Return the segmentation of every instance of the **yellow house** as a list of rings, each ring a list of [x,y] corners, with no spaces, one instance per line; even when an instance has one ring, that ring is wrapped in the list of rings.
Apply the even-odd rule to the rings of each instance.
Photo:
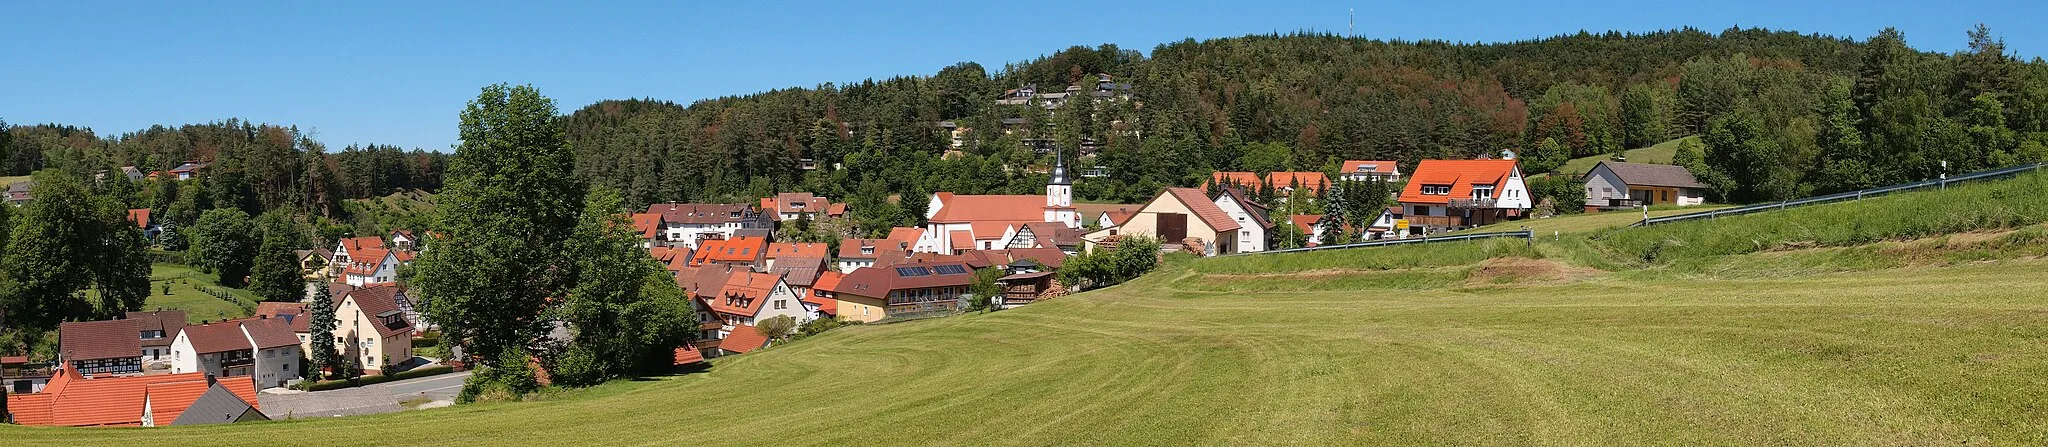
[[[1120,225],[1102,229],[1086,234],[1083,238],[1088,250],[1092,250],[1109,236],[1143,236],[1160,238],[1163,245],[1175,246],[1193,240],[1203,244],[1206,256],[1235,253],[1241,226],[1197,188],[1167,188]]]
[[[413,330],[398,302],[408,299],[401,288],[390,286],[375,286],[353,290],[339,297],[336,306],[336,317],[339,321],[334,332],[338,349],[344,357],[353,359],[367,372],[378,371],[390,364],[402,363],[413,358],[411,338]]]

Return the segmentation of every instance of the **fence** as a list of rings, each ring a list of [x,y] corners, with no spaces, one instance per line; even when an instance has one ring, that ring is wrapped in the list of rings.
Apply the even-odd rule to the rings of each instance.
[[[2043,168],[2047,163],[2033,163],[2004,168],[1978,172],[1942,179],[1937,179],[1785,201],[1671,216],[1648,218],[1630,225],[1630,227],[1642,227],[1651,225],[1738,215],[1844,201],[1850,201],[1887,195],[1892,193],[1936,187],[1944,188],[1949,185],[1983,180],[2000,179]]]
[[[1534,239],[1534,230],[1515,231],[1479,233],[1432,237],[1428,236],[1415,237],[1403,239],[1384,240],[1338,245],[1327,245],[1311,247],[1254,252],[1248,252],[1236,253],[1222,256],[1233,256],[1286,253],[1308,252],[1312,251],[1346,249],[1429,243],[1436,242],[1450,242],[1502,238],[1513,238]]]

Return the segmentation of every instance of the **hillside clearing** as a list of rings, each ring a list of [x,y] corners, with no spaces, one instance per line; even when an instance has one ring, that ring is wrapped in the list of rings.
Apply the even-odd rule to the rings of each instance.
[[[1697,139],[1697,136],[1687,136],[1666,141],[1647,147],[1625,150],[1628,161],[1634,163],[1670,164],[1676,153],[1678,144],[1687,139]],[[1611,156],[1606,154],[1576,158],[1568,161],[1556,171],[1572,175],[1581,175],[1591,170],[1598,162],[1609,160]]]

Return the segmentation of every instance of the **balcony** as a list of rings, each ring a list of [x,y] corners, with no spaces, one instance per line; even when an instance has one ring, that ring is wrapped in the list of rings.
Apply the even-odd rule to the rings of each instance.
[[[1490,198],[1473,198],[1469,199],[1450,199],[1447,206],[1452,209],[1487,209],[1496,208],[1497,200]]]

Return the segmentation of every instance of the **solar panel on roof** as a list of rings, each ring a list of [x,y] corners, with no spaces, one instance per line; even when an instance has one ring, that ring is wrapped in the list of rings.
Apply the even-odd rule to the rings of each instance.
[[[968,273],[964,266],[958,265],[938,265],[933,267],[933,269],[937,274],[942,275],[964,274]]]
[[[895,269],[899,275],[904,277],[927,276],[931,273],[923,267],[899,267]]]

